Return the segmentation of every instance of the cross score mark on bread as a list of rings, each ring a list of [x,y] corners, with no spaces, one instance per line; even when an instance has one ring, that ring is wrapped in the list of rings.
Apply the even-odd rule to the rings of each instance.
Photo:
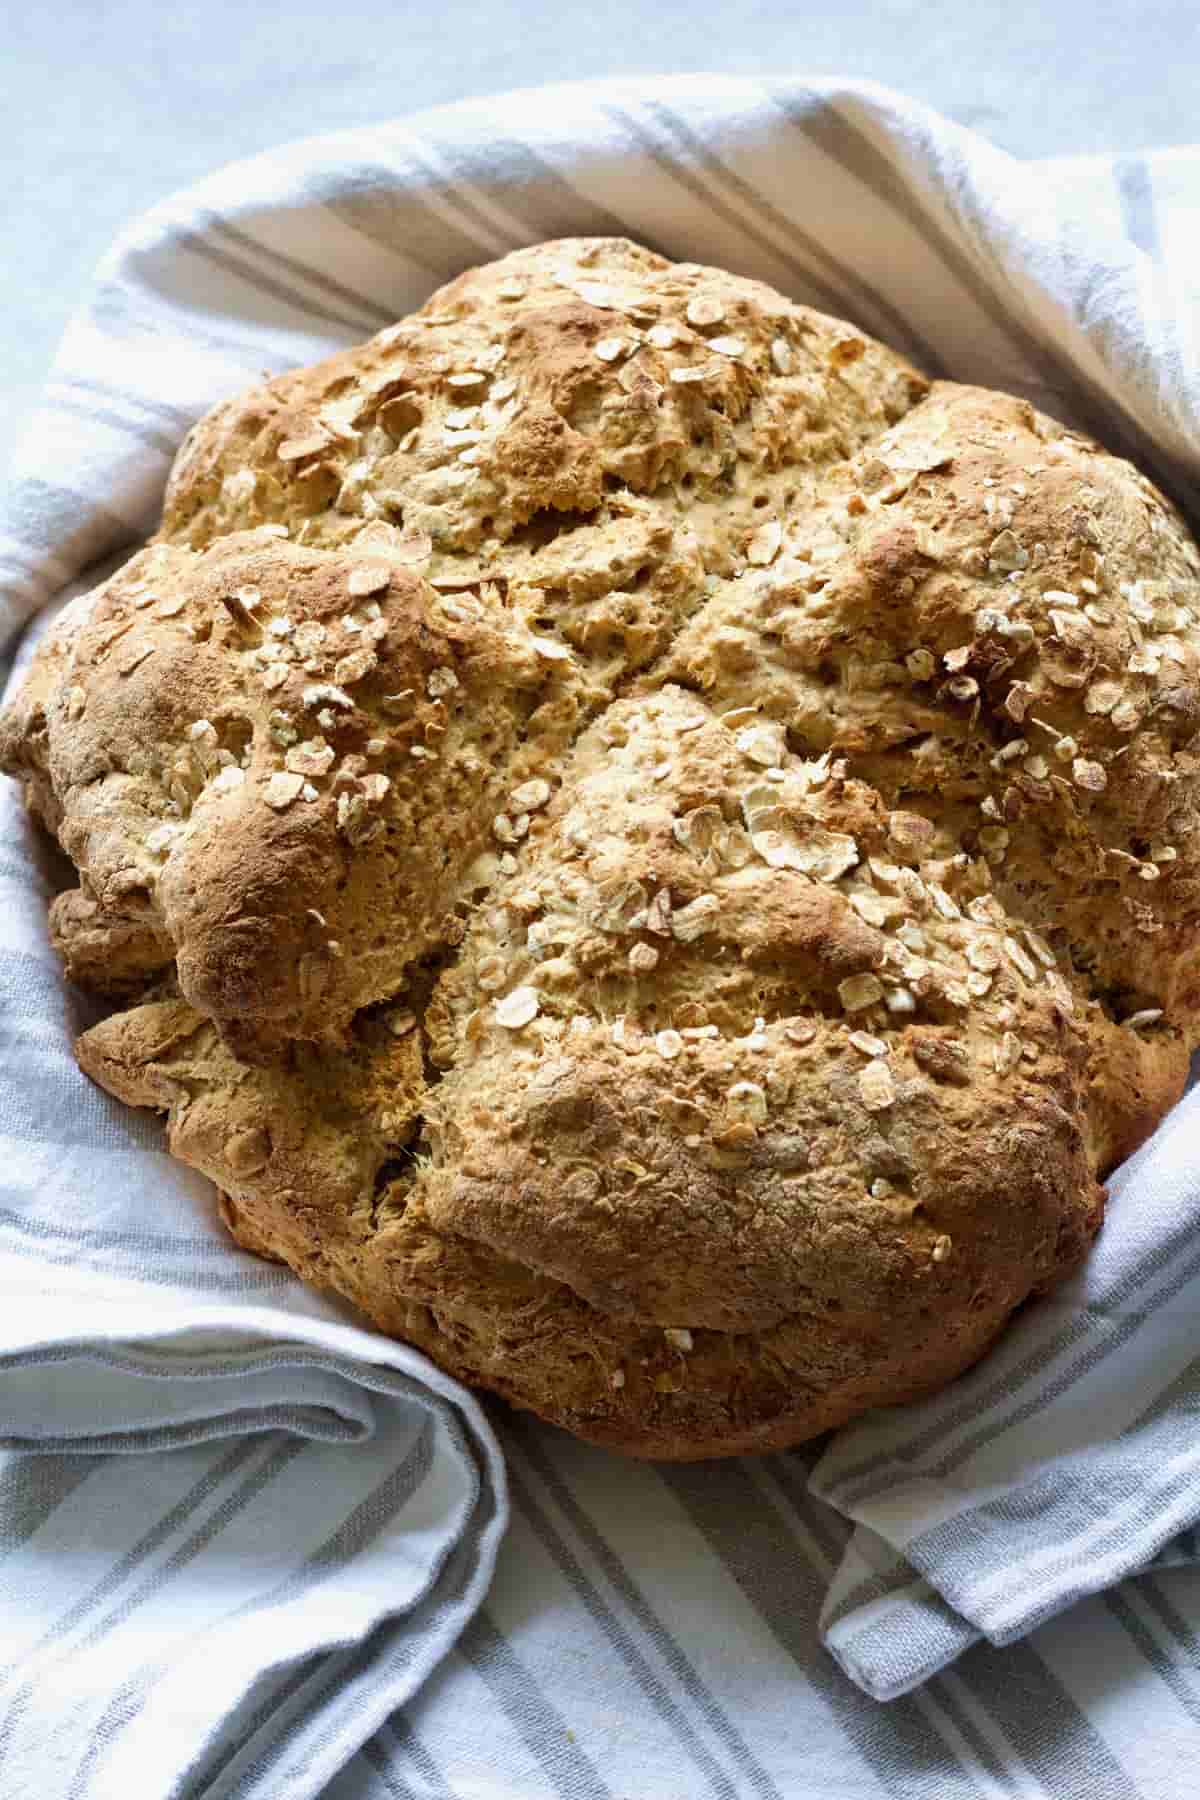
[[[1104,1173],[1141,1141],[1180,1092],[1196,1031],[1198,554],[1177,514],[1134,468],[1007,395],[928,381],[883,346],[756,283],[612,241],[570,240],[469,272],[370,344],[237,397],[199,422],[179,452],[157,540],[61,618],[0,725],[0,757],[80,871],[50,919],[70,975],[123,1005],[79,1042],[82,1067],[125,1101],[166,1111],[172,1151],[213,1178],[238,1241],[339,1292],[446,1367],[595,1440],[643,1455],[688,1457],[779,1446],[942,1384],[980,1355],[1017,1306],[1075,1268],[1100,1222]]]

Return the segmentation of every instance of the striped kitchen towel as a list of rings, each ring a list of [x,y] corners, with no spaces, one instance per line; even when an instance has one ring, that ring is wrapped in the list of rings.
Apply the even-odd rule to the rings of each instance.
[[[1200,1745],[1200,1440],[1198,1099],[1189,1099],[1114,1182],[1109,1221],[1092,1262],[1069,1288],[1025,1314],[982,1367],[931,1402],[867,1419],[812,1451],[680,1469],[631,1464],[474,1401],[424,1362],[223,1238],[207,1185],[165,1157],[158,1127],[86,1085],[68,1054],[88,1003],[65,987],[45,937],[44,901],[62,872],[4,787],[0,811],[0,1800],[276,1800],[447,1800],[865,1796],[1191,1800]],[[624,232],[674,256],[725,264],[859,322],[938,372],[1012,389],[1134,454],[1197,517],[1197,339],[1199,152],[1027,166],[883,89],[830,82],[694,79],[556,89],[481,102],[290,147],[224,172],[155,210],[120,239],[73,322],[0,501],[0,601],[6,638],[91,563],[132,544],[152,525],[172,451],[203,409],[254,378],[366,337],[469,264],[551,235]]]

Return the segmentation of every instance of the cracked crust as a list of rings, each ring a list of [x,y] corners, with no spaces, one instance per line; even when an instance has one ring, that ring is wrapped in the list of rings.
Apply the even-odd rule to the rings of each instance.
[[[1175,512],[1137,471],[1011,397],[925,380],[889,350],[754,283],[610,241],[575,240],[524,251],[462,277],[371,344],[233,399],[192,431],[173,470],[160,538],[60,622],[0,725],[0,756],[80,870],[80,887],[56,901],[51,926],[72,977],[130,1003],[80,1040],[81,1066],[123,1100],[167,1112],[171,1150],[215,1181],[233,1235],[340,1293],[452,1370],[595,1440],[646,1456],[703,1456],[793,1443],[877,1405],[929,1392],[977,1359],[1017,1307],[1076,1267],[1101,1220],[1104,1173],[1142,1141],[1182,1088],[1196,1023],[1198,554]]]

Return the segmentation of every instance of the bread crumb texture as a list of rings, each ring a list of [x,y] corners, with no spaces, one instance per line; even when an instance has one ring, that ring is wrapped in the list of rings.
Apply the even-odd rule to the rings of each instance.
[[[77,1046],[83,1069],[124,1101],[165,1111],[172,1152],[213,1179],[234,1237],[341,1295],[450,1371],[599,1443],[651,1457],[700,1457],[793,1444],[874,1406],[929,1393],[976,1360],[1018,1306],[1076,1268],[1101,1220],[1104,1174],[1143,1140],[1182,1089],[1197,1022],[1199,559],[1180,517],[1139,471],[1010,396],[926,379],[885,347],[754,282],[606,239],[542,244],[463,275],[369,344],[240,395],[199,422],[178,453],[157,539],[62,616],[0,724],[0,757],[79,871],[50,918],[69,976],[119,1003]]]

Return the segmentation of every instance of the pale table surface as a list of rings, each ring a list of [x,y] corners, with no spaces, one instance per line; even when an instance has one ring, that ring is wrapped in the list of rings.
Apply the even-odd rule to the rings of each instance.
[[[1146,148],[1200,138],[1200,7],[1195,0],[831,0],[735,0],[448,0],[421,8],[393,0],[64,0],[37,6],[0,2],[0,187],[4,228],[0,273],[0,457],[35,397],[63,327],[101,253],[122,224],[160,198],[227,161],[315,132],[368,123],[439,103],[541,82],[654,72],[788,72],[871,77],[906,91],[1025,157]]]

